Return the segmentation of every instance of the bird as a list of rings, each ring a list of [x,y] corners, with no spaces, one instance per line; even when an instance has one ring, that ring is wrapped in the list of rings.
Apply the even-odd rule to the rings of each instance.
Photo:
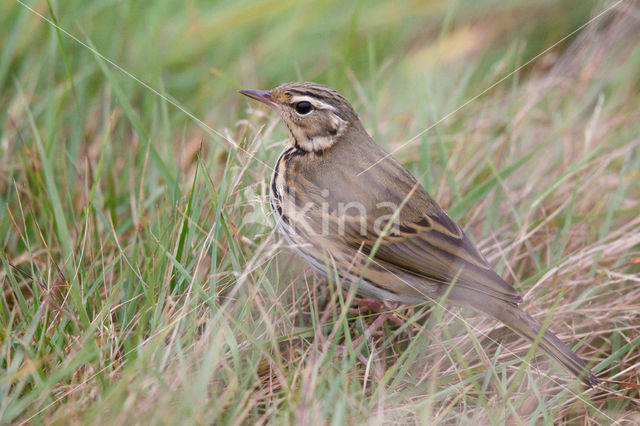
[[[270,184],[270,205],[278,230],[299,255],[315,270],[324,275],[337,274],[343,287],[347,289],[355,285],[360,295],[381,301],[412,305],[443,301],[454,306],[468,308],[497,320],[532,343],[538,339],[538,346],[591,388],[601,382],[587,367],[584,361],[548,329],[542,330],[542,325],[518,306],[524,301],[515,288],[495,272],[487,260],[461,228],[443,209],[405,167],[372,139],[365,129],[358,115],[347,99],[334,89],[314,82],[288,82],[270,90],[238,90],[242,94],[265,104],[278,112],[288,131],[289,143],[276,161]]]

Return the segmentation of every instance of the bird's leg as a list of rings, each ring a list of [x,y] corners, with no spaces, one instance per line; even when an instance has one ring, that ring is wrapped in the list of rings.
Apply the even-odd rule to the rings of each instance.
[[[393,311],[393,307],[389,306],[385,302],[369,298],[361,298],[355,297],[352,302],[353,307],[349,308],[349,313],[360,314],[373,313],[378,314],[373,322],[367,326],[362,334],[352,342],[352,347],[354,351],[361,345],[364,339],[368,339],[382,328],[385,320],[389,320],[397,326],[402,326],[405,322]],[[367,363],[367,359],[359,351],[357,354],[359,360],[364,363]],[[346,347],[342,346],[338,349],[343,355],[348,352]]]
[[[352,306],[349,310],[350,313],[365,313],[367,312],[382,313],[386,311],[385,307],[384,302],[375,299],[369,298],[365,298],[355,297],[352,302]]]
[[[352,342],[352,347],[355,352],[357,349],[362,343],[364,339],[368,339],[370,337],[381,328],[385,320],[391,314],[381,314],[373,321],[374,322],[363,331],[365,332]],[[346,346],[342,345],[338,347],[338,350],[341,355],[345,355],[349,352]],[[367,360],[362,353],[358,351],[357,354],[358,359],[365,364],[367,363]]]
[[[385,302],[369,298],[364,298],[354,297],[352,304],[353,307],[349,309],[349,313],[361,314],[371,312],[380,314],[378,318],[390,319],[396,326],[402,326],[405,322],[393,312],[393,308]]]

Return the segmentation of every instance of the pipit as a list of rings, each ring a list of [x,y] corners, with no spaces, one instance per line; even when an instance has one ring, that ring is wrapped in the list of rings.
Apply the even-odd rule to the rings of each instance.
[[[334,89],[312,82],[293,82],[267,91],[241,90],[242,94],[264,103],[278,111],[288,130],[290,144],[278,158],[270,184],[270,203],[279,230],[305,261],[322,274],[337,274],[343,287],[357,286],[359,293],[374,299],[412,304],[444,300],[452,305],[469,308],[498,320],[533,343],[541,332],[538,345],[591,388],[600,382],[580,358],[556,336],[518,307],[523,301],[517,291],[494,271],[485,258],[461,229],[402,165],[382,149],[367,133],[349,102]]]

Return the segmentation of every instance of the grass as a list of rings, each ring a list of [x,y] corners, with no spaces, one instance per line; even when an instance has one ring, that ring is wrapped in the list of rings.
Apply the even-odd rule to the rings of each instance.
[[[227,2],[30,1],[0,3],[0,324],[0,423],[372,423],[632,423],[638,421],[640,344],[640,83],[638,3],[627,0],[548,52],[535,57],[613,3],[584,1],[502,2],[298,2],[274,0]],[[366,337],[357,348],[348,350],[377,315],[349,311],[350,294],[338,292],[338,283],[312,274],[275,233],[266,202],[270,171],[287,138],[277,116],[235,94],[237,88],[266,88],[297,79],[315,80],[335,87],[352,100],[370,133],[390,151],[418,133],[419,137],[395,154],[471,234],[497,270],[523,293],[526,308],[578,351],[608,384],[588,393],[551,361],[528,351],[528,345],[494,322],[469,313],[425,307],[394,307],[403,325],[386,322],[383,332]],[[58,31],[33,11],[60,25]]]

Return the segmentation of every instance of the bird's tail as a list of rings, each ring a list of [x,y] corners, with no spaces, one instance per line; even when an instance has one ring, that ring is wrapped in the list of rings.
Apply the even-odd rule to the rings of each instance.
[[[452,302],[467,306],[499,320],[515,332],[533,343],[538,336],[542,327],[539,322],[516,306],[512,304],[481,293],[474,294],[473,306],[468,301],[468,294],[465,294],[464,300],[458,300],[453,290],[450,296]],[[539,340],[538,346],[549,355],[553,357],[568,370],[590,387],[596,387],[600,382],[597,378],[586,366],[585,362],[556,336],[546,329]]]

